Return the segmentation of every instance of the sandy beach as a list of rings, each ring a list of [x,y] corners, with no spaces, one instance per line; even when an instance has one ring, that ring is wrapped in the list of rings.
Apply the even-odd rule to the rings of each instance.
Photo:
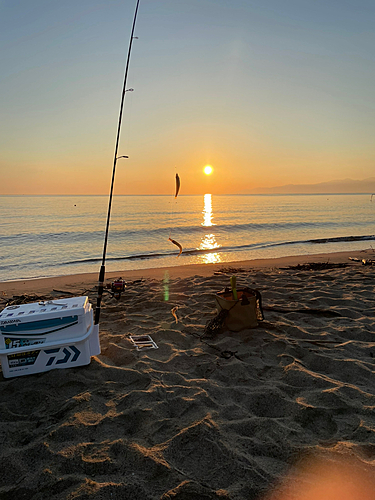
[[[101,353],[86,366],[7,379],[0,375],[0,496],[2,500],[25,499],[71,500],[75,499],[184,500],[247,500],[265,498],[323,498],[321,489],[311,490],[324,476],[325,484],[332,485],[324,475],[329,469],[348,494],[357,494],[357,498],[373,498],[372,470],[375,457],[374,301],[375,267],[348,258],[373,259],[375,254],[372,250],[209,265],[194,265],[157,269],[108,273],[105,282],[121,277],[128,283],[120,300],[104,294],[100,331]],[[238,286],[248,286],[261,291],[265,317],[258,327],[233,333],[226,330],[209,337],[205,333],[205,326],[217,313],[214,294],[228,285],[232,274],[236,274]],[[0,283],[0,310],[8,304],[84,295],[95,305],[97,274],[80,275]],[[138,352],[128,337],[141,334],[150,335],[159,348]],[[296,465],[314,455],[323,461],[305,471]],[[298,490],[285,490],[285,477],[291,477]],[[326,498],[345,498],[327,494]]]

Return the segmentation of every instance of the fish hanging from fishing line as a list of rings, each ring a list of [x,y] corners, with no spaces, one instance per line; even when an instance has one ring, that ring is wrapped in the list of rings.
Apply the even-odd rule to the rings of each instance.
[[[177,198],[179,192],[180,186],[180,179],[178,173],[176,173],[176,183],[175,198]]]
[[[180,249],[180,251],[178,255],[176,256],[178,257],[180,256],[182,252],[182,248],[181,244],[180,244],[176,241],[173,239],[169,237],[169,241],[170,241]]]
[[[178,309],[178,306],[176,306],[171,309],[171,313],[174,317],[177,325],[178,321],[178,318],[176,313]]]

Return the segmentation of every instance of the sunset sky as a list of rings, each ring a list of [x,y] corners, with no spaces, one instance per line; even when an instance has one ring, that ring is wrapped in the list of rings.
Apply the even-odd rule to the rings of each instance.
[[[120,153],[130,157],[118,161],[115,194],[168,194],[174,192],[175,172],[181,177],[181,194],[224,193],[246,193],[255,188],[291,184],[308,184],[347,178],[358,179],[374,176],[375,101],[374,96],[375,1],[369,0],[141,0],[127,87],[135,89],[126,96]],[[0,194],[107,194],[109,190],[121,92],[135,0],[0,0],[0,152]],[[214,168],[209,177],[202,172],[207,164]]]

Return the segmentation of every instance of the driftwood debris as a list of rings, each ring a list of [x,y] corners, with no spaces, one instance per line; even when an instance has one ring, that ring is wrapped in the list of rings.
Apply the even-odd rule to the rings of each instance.
[[[357,258],[349,257],[349,260],[357,262],[361,262],[363,266],[364,265],[370,266],[375,265],[375,260],[369,259],[361,259]]]
[[[48,300],[52,299],[50,298],[52,297],[40,296],[33,294],[27,295],[29,294],[24,294],[22,295],[15,295],[7,301],[6,306],[7,307],[13,305],[18,305],[36,302]]]
[[[53,292],[69,295],[74,296],[78,295],[77,294],[73,292],[61,290],[53,289]]]
[[[280,268],[283,270],[303,270],[314,271],[331,269],[338,268],[343,268],[348,267],[348,263],[335,263],[323,262],[319,262],[317,263],[311,263],[299,264],[295,266],[291,266],[284,268]]]

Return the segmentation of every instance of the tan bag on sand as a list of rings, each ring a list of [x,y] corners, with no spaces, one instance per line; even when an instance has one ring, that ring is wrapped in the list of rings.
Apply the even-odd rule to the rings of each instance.
[[[227,288],[223,291],[217,293],[215,296],[218,308],[218,314],[223,310],[228,311],[225,318],[225,324],[228,330],[237,332],[247,328],[253,328],[258,326],[258,320],[264,320],[262,308],[261,296],[259,291],[248,288],[237,289],[238,300],[234,300],[233,297],[232,291]]]

